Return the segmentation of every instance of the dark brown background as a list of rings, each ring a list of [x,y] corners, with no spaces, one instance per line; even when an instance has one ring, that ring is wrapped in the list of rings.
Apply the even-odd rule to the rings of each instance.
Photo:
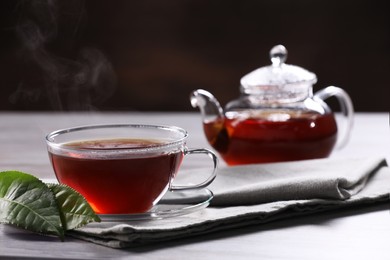
[[[242,76],[259,67],[269,65],[268,51],[276,44],[284,44],[289,52],[287,63],[298,65],[316,73],[319,80],[314,87],[315,91],[329,85],[338,85],[349,92],[358,111],[389,111],[390,41],[390,18],[387,1],[363,0],[330,1],[326,0],[270,0],[266,1],[254,0],[229,1],[223,0],[149,0],[137,1],[115,0],[64,0],[60,1],[36,0],[27,1],[1,0],[0,27],[0,84],[2,92],[0,99],[0,110],[94,110],[192,111],[188,97],[192,89],[201,88],[209,90],[224,104],[239,95],[239,81]]]

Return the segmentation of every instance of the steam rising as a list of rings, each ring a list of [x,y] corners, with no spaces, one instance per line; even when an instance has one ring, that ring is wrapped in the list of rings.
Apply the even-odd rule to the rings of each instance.
[[[95,105],[101,103],[111,96],[115,89],[116,77],[112,66],[102,52],[95,48],[80,47],[75,56],[69,51],[73,45],[80,26],[81,21],[85,18],[84,2],[77,0],[68,1],[45,0],[35,0],[33,1],[22,1],[20,6],[22,15],[16,31],[22,45],[22,57],[29,65],[28,69],[33,76],[29,78],[23,78],[17,89],[10,97],[10,102],[14,103],[23,102],[37,102],[43,98],[48,100],[52,109],[57,110],[83,110],[96,109]],[[72,27],[71,33],[60,39],[59,20],[63,18],[65,13],[67,18],[64,22]],[[53,42],[61,46],[67,55],[56,55]]]

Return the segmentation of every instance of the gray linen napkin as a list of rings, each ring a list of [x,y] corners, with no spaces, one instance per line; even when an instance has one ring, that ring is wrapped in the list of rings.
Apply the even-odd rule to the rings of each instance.
[[[258,165],[248,165],[221,169],[217,179],[209,186],[215,196],[212,202],[213,206],[227,206],[246,205],[285,200],[295,200],[319,198],[328,199],[347,199],[358,192],[365,186],[371,175],[380,167],[386,164],[385,160],[380,158],[372,158],[356,159],[323,159],[294,162],[275,163]]]
[[[106,222],[89,224],[87,226],[71,232],[70,235],[84,240],[114,248],[122,248],[204,234],[227,229],[270,222],[279,219],[286,218],[356,205],[362,205],[385,201],[389,201],[390,181],[390,171],[383,158],[365,158],[363,159],[326,159],[281,163],[252,165],[220,168],[216,179],[210,187],[214,194],[214,198],[210,207],[190,214],[171,218],[147,221],[132,221],[125,223]],[[181,181],[186,181],[187,177],[183,175]]]

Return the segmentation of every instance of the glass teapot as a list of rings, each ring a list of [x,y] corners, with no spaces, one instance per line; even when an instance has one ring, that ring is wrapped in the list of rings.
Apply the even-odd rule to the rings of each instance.
[[[274,162],[321,158],[327,157],[336,145],[342,148],[347,142],[353,122],[353,106],[349,95],[342,89],[331,85],[313,94],[313,89],[312,85],[316,83],[317,79],[315,74],[297,66],[286,64],[287,52],[286,48],[280,44],[271,49],[270,53],[271,65],[259,68],[241,78],[240,90],[241,94],[239,98],[228,103],[223,110],[216,98],[210,93],[201,89],[193,91],[190,97],[192,106],[200,109],[203,119],[203,126],[206,137],[211,146],[218,152],[228,165]],[[336,97],[340,104],[341,111],[344,116],[343,136],[338,138],[338,124],[333,113],[324,100],[332,96]]]

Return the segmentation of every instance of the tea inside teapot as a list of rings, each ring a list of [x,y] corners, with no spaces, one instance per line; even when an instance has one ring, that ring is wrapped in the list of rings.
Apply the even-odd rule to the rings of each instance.
[[[335,145],[337,136],[337,126],[333,114],[326,114],[322,115],[312,111],[302,112],[292,111],[286,110],[282,111],[276,110],[228,112],[222,122],[220,119],[203,123],[205,134],[210,144],[223,158],[230,165],[298,160],[327,157]]]

